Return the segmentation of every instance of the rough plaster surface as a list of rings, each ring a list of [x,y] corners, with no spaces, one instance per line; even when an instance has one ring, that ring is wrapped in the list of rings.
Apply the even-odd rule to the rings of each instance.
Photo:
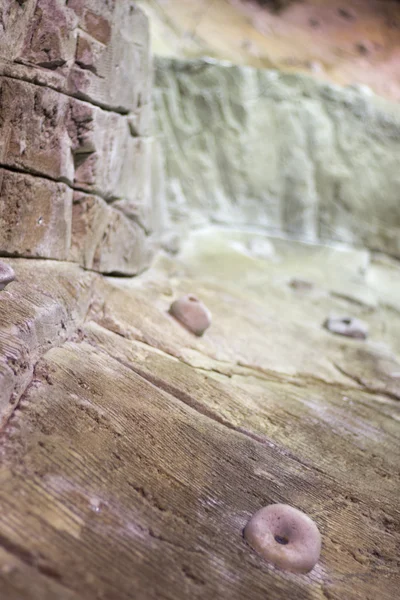
[[[158,131],[165,155],[167,198],[172,217],[182,231],[190,225],[196,227],[209,223],[257,227],[274,234],[282,234],[308,241],[342,241],[400,256],[400,214],[399,203],[400,183],[397,166],[400,159],[400,108],[361,89],[346,89],[316,82],[304,76],[230,65],[208,60],[184,61],[157,58],[154,98]]]

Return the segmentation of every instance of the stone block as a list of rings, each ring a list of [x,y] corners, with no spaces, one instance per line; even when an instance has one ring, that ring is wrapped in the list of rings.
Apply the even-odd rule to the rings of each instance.
[[[3,34],[0,39],[0,56],[10,61],[51,71],[56,70],[61,77],[66,75],[70,66],[74,59],[76,42],[75,32],[78,25],[78,18],[74,11],[66,7],[63,0],[26,0],[22,1],[4,0],[0,12]]]
[[[2,76],[0,80],[0,111],[3,117],[0,122],[0,164],[12,168],[63,181],[111,200],[125,198],[132,203],[150,193],[145,190],[150,173],[150,142],[132,135],[129,117],[105,110],[88,103],[68,97],[51,89]]]
[[[26,174],[10,171],[0,168],[0,253],[34,257],[52,258],[60,260],[67,259],[70,245],[72,204],[72,190],[65,184]]]
[[[151,71],[147,17],[131,2],[112,2],[92,0],[71,1],[67,4],[61,0],[28,0],[21,2],[6,0],[0,10],[0,22],[3,29],[0,41],[0,72],[10,76],[46,85],[63,92],[121,112],[133,112],[142,136],[146,129],[149,115],[147,108],[150,103]]]
[[[70,260],[78,262],[87,269],[91,269],[103,273],[108,273],[128,275],[134,275],[145,269],[150,263],[152,254],[150,243],[143,230],[139,225],[128,218],[120,211],[110,206],[103,200],[97,196],[76,192],[73,197],[72,240]]]
[[[51,89],[5,77],[0,77],[0,164],[49,177],[53,179],[62,179],[68,181],[73,181],[74,173],[74,166],[70,148],[71,144],[66,125],[69,111],[70,98]]]
[[[73,179],[75,186],[97,194],[108,199],[120,198],[126,193],[130,194],[134,184],[134,166],[137,159],[137,139],[131,135],[127,117],[95,107],[77,100],[71,100],[70,109],[70,118],[68,128],[74,160],[75,171]]]
[[[117,2],[106,0],[39,0],[13,1],[5,0],[0,8],[0,167],[1,186],[0,225],[0,253],[60,259],[73,258],[88,268],[105,272],[137,273],[149,263],[149,246],[144,230],[151,231],[151,142],[141,138],[148,132],[151,106],[150,99],[151,76],[147,19],[133,1]],[[120,203],[119,209],[107,206],[106,201]],[[71,199],[77,190],[73,212]],[[75,232],[71,249],[71,226]]]
[[[121,110],[129,110],[138,115],[150,101],[151,68],[150,59],[148,25],[146,16],[130,2],[118,2],[115,6],[111,15],[104,16],[99,13],[97,8],[88,6],[84,11],[80,19],[80,30],[78,39],[76,59],[69,76],[68,87],[70,93]]]
[[[152,169],[154,144],[154,140],[150,138],[130,138],[127,147],[129,160],[125,160],[122,166],[116,189],[117,193],[120,199],[113,203],[113,207],[117,208],[123,212],[126,216],[138,223],[148,232],[153,231],[152,216]]]

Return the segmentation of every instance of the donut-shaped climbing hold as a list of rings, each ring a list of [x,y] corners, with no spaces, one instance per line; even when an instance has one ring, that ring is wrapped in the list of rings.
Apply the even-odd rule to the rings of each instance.
[[[169,310],[170,314],[174,317],[190,331],[198,336],[202,336],[205,331],[211,324],[211,313],[203,303],[193,294],[189,294],[180,298],[172,303]]]
[[[297,573],[306,573],[311,571],[319,559],[321,548],[321,536],[315,523],[304,513],[297,509],[285,504],[273,504],[259,510],[249,521],[244,530],[244,536],[249,545],[268,561],[281,569]]]
[[[324,327],[335,334],[358,339],[366,339],[368,336],[368,324],[354,317],[330,317],[324,323]]]

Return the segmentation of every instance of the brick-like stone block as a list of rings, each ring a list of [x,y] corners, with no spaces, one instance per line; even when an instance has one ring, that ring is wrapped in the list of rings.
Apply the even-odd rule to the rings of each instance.
[[[149,245],[145,232],[151,231],[151,143],[141,137],[148,132],[150,117],[150,90],[151,82],[148,26],[146,18],[133,1],[116,2],[112,0],[4,0],[0,7],[0,160],[1,187],[0,226],[0,253],[74,260],[88,268],[104,272],[134,274],[145,268],[149,260]],[[107,206],[106,202],[118,202],[118,207]],[[76,190],[73,211],[71,200]],[[71,228],[73,228],[73,243],[71,248]]]
[[[107,111],[83,102],[71,99],[68,129],[74,161],[75,170],[73,179],[75,187],[97,194],[109,201],[117,199],[126,201],[131,206],[141,205],[141,210],[148,210],[150,202],[151,154],[151,139],[133,137],[128,117]],[[138,214],[135,208],[134,215]]]
[[[172,226],[166,200],[165,187],[165,177],[162,147],[157,139],[151,138],[137,138],[137,156],[131,169],[131,175],[133,175],[133,186],[123,199],[112,202],[113,207],[119,210],[142,226],[144,230],[165,247],[171,250],[172,248],[167,240],[172,241],[173,237]]]
[[[50,86],[66,93],[121,112],[131,112],[135,117],[140,136],[144,134],[148,123],[151,86],[151,69],[149,47],[149,35],[147,18],[135,5],[134,1],[110,2],[106,0],[71,0],[68,4],[63,0],[28,0],[21,2],[5,0],[0,10],[0,23],[3,30],[0,39],[0,73]]]
[[[69,124],[68,128],[75,165],[74,182],[77,187],[96,193],[107,199],[120,198],[122,194],[131,190],[133,182],[133,165],[137,159],[136,140],[131,134],[127,117],[95,107],[87,103],[71,99]]]
[[[149,175],[150,160],[148,142],[132,135],[129,117],[108,111],[44,87],[0,76],[0,165],[67,182],[71,185],[97,194],[107,199],[126,199],[131,203],[136,201],[139,195],[141,203]]]
[[[0,9],[0,21],[2,25],[2,35],[0,39],[0,56],[7,60],[52,71],[57,70],[60,77],[65,77],[74,58],[76,42],[75,32],[78,25],[78,17],[74,11],[66,7],[66,2],[62,0],[4,0]]]
[[[122,212],[142,225],[144,229],[151,230],[150,218],[151,208],[151,178],[152,174],[151,169],[152,158],[151,154],[153,141],[151,138],[131,138],[129,146],[131,159],[122,165],[121,174],[117,188],[119,200],[115,204]]]
[[[112,14],[100,13],[97,3],[91,5],[86,1],[86,7],[82,12],[74,65],[71,68],[68,84],[69,92],[80,97],[91,99],[105,105],[124,110],[128,110],[139,116],[150,102],[151,71],[148,24],[146,16],[131,2],[116,2]],[[139,133],[143,135],[143,128]]]
[[[95,270],[104,273],[112,273],[128,275],[134,275],[145,269],[150,263],[152,254],[149,240],[140,226],[96,196],[78,192],[74,194],[72,226],[72,240],[70,260],[78,262],[86,268]]]
[[[66,126],[69,108],[70,98],[51,89],[12,79],[7,77],[0,77],[0,164],[14,168],[43,175],[55,179],[73,180],[74,172],[73,158],[70,151],[71,143]]]
[[[49,258],[64,260],[68,258],[71,233],[72,191],[67,185],[34,176],[9,171],[5,169],[0,169],[0,251],[19,256],[27,256]]]

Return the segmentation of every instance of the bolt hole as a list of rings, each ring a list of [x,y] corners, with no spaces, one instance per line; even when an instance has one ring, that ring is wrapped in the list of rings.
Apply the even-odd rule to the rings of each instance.
[[[288,538],[284,536],[275,535],[274,538],[276,542],[282,545],[287,545],[289,542]]]
[[[342,320],[343,324],[348,325],[350,325],[352,321],[350,318],[345,318]]]
[[[188,296],[189,301],[194,302],[198,302],[198,300],[195,296],[191,295]]]

